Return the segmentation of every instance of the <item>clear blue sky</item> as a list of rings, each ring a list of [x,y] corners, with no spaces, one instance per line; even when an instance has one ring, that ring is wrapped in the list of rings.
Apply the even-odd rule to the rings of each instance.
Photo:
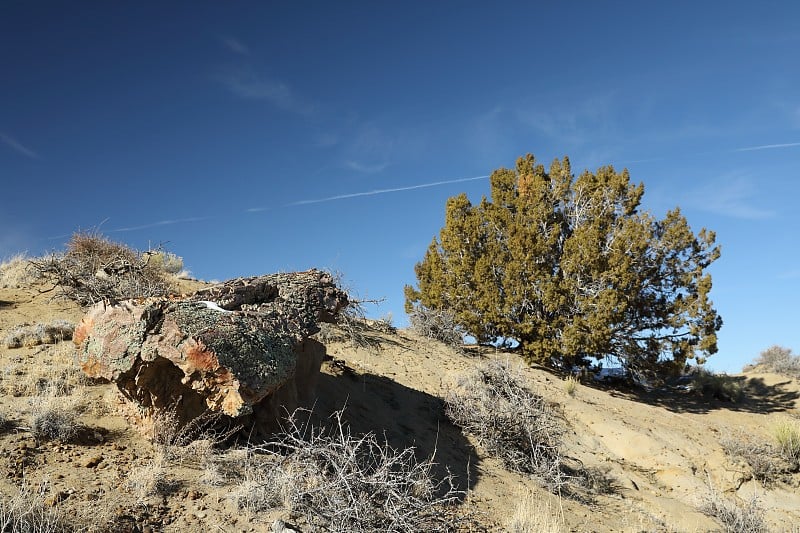
[[[545,163],[568,154],[576,171],[606,164],[629,168],[634,181],[646,183],[645,207],[659,215],[679,204],[695,230],[715,229],[724,254],[713,267],[713,299],[725,322],[712,368],[734,371],[774,342],[800,351],[798,316],[800,270],[797,232],[800,228],[800,3],[791,2],[168,2],[38,2],[2,0],[0,12],[0,259],[24,250],[33,255],[61,248],[70,232],[99,226],[109,236],[139,249],[165,242],[198,278],[215,279],[313,267],[339,270],[361,297],[387,299],[372,315],[390,312],[404,324],[402,285],[414,282],[413,267],[443,223],[445,198],[465,191],[475,202],[489,190],[486,178],[412,189],[418,185],[482,176],[530,151]]]

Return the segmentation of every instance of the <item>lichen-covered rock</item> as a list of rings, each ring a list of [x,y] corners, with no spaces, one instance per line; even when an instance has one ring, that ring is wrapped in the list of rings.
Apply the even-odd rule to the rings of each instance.
[[[160,410],[173,409],[180,422],[186,422],[209,410],[258,425],[256,432],[270,425],[284,410],[293,410],[299,402],[312,396],[325,348],[307,337],[318,331],[318,321],[332,321],[348,302],[346,293],[337,288],[329,274],[316,270],[311,271],[236,279],[213,286],[181,299],[154,299],[128,300],[113,306],[98,304],[91,308],[77,328],[74,336],[82,369],[88,376],[113,381],[126,398],[135,403],[144,414],[155,414]]]

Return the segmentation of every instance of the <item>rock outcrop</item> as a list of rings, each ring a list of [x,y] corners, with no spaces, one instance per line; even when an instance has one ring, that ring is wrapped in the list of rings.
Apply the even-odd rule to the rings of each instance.
[[[126,399],[134,403],[144,417],[169,409],[174,411],[180,423],[185,423],[209,411],[237,419],[256,434],[271,432],[279,415],[311,399],[325,352],[324,346],[309,337],[318,331],[318,322],[332,322],[348,302],[347,294],[337,288],[330,274],[316,270],[236,279],[212,286],[183,298],[126,300],[115,305],[98,304],[92,307],[76,329],[74,336],[82,369],[88,376],[113,381]]]

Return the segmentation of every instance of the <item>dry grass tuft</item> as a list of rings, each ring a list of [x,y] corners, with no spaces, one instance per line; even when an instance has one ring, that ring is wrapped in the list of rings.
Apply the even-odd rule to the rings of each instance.
[[[580,380],[576,376],[571,374],[565,378],[564,383],[564,391],[570,396],[574,396],[578,386]]]
[[[506,530],[510,533],[559,533],[564,530],[562,523],[557,513],[553,510],[549,501],[545,502],[535,499],[532,493],[529,492],[518,499],[518,503],[513,514],[506,525]]]
[[[26,484],[13,496],[1,495],[0,500],[0,530],[4,533],[64,533],[71,532],[77,529],[69,525],[66,520],[56,508],[46,505],[45,500],[45,486],[40,487],[39,490],[31,490]]]
[[[5,288],[18,288],[31,285],[39,279],[39,273],[33,266],[30,259],[24,254],[18,254],[0,263],[0,287]]]
[[[429,309],[422,306],[416,306],[409,315],[410,329],[421,336],[433,339],[459,350],[463,349],[464,337],[465,333],[462,327],[457,324],[454,313],[450,311],[441,309]]]
[[[796,419],[785,417],[778,422],[773,428],[772,434],[777,445],[778,451],[782,458],[790,464],[793,470],[800,468],[800,422]]]

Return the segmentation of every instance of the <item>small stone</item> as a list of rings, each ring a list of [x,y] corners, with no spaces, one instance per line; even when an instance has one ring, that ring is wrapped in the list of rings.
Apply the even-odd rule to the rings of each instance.
[[[104,459],[102,455],[97,455],[91,457],[83,463],[83,467],[84,466],[88,468],[94,468],[98,466],[103,460]]]

